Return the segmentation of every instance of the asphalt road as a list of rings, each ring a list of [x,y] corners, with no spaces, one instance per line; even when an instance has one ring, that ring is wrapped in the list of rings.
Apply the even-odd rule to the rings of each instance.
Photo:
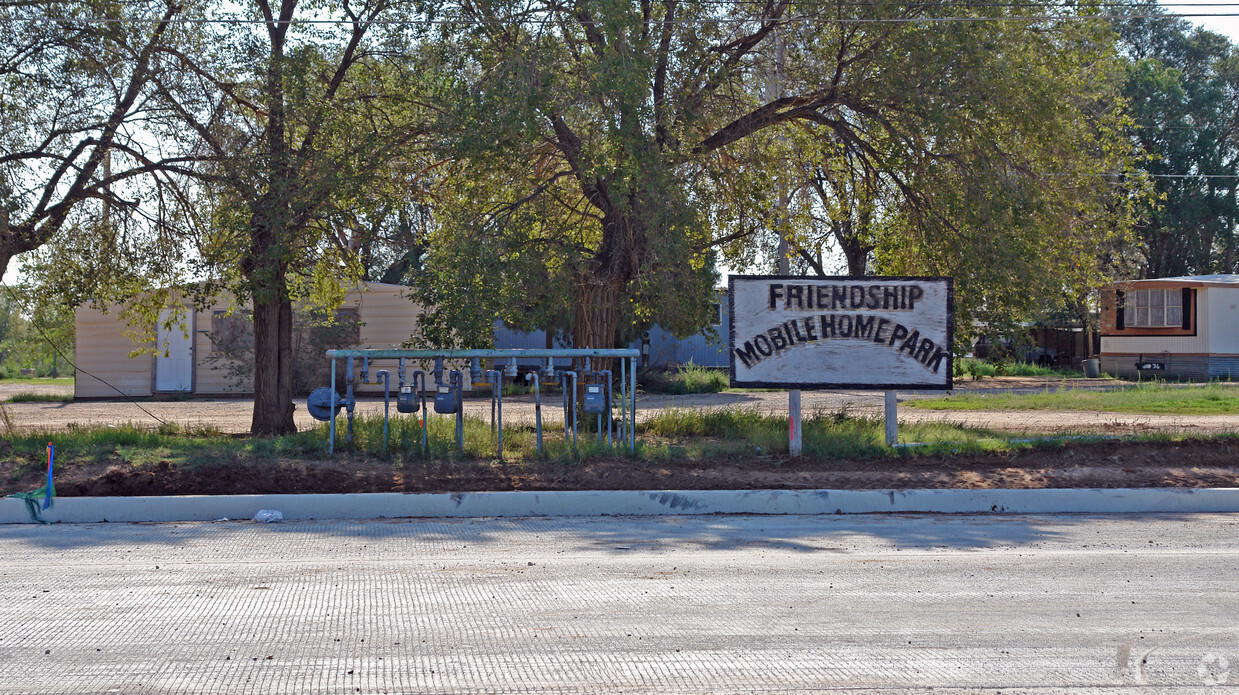
[[[1239,693],[1239,516],[1046,516],[684,517],[365,522],[117,524],[0,527],[0,693],[356,693],[575,692],[680,693],[817,691],[939,693]]]

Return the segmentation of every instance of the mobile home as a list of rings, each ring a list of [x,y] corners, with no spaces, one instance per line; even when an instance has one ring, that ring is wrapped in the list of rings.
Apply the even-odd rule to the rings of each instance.
[[[230,364],[223,354],[225,341],[235,332],[246,330],[246,322],[233,312],[234,302],[231,295],[218,296],[204,311],[195,311],[191,303],[184,303],[184,322],[169,329],[158,327],[155,345],[135,345],[127,334],[129,329],[115,306],[105,312],[88,304],[76,311],[77,361],[75,398],[149,397],[157,395],[240,396],[252,393],[252,378],[245,365]],[[363,281],[347,293],[336,319],[346,319],[346,325],[355,326],[356,334],[349,340],[360,347],[383,349],[399,348],[414,335],[421,307],[405,297],[405,286]],[[154,356],[148,351],[131,357],[136,348],[164,346]],[[325,355],[322,359],[322,373],[330,378]],[[171,308],[163,310],[164,318],[174,313]]]
[[[1239,376],[1239,275],[1201,275],[1138,280],[1114,284],[1103,290],[1100,365],[1103,372],[1123,376],[1162,376],[1171,378],[1228,379]]]

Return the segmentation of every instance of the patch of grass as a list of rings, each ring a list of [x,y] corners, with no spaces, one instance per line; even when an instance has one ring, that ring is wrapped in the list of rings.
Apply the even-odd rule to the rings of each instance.
[[[45,377],[14,377],[12,378],[0,378],[0,385],[10,384],[55,386],[70,387],[74,386],[74,377],[59,377],[55,378]]]
[[[455,441],[455,417],[431,414],[427,423],[427,451],[422,450],[422,429],[419,415],[408,417],[393,417],[389,424],[387,456],[397,462],[412,465],[422,465],[433,462],[457,462],[465,460],[495,460],[497,456],[497,438],[492,436],[489,420],[467,416],[463,423],[463,454]],[[595,419],[583,419],[578,422],[575,456],[571,439],[566,439],[562,424],[543,424],[544,458],[551,461],[567,462],[598,455],[614,456],[616,452],[606,446],[606,430],[602,431],[602,444],[597,443],[594,429]],[[347,421],[342,418],[337,422],[336,447],[337,451],[358,451],[378,457],[383,455],[383,419],[381,414],[355,418],[352,439],[347,441]],[[536,430],[533,425],[522,425],[503,427],[504,459],[510,461],[534,460],[537,456]],[[324,424],[309,432],[299,433],[320,443],[324,453],[327,447],[328,425]]]
[[[10,403],[43,402],[71,402],[74,400],[73,395],[55,394],[19,393],[8,398],[5,402]]]
[[[787,417],[747,409],[705,410],[667,409],[638,425],[638,432],[679,452],[679,456],[702,457],[713,455],[786,455],[789,447],[789,422]],[[843,411],[814,411],[802,417],[802,450],[804,456],[828,459],[839,458],[879,458],[905,454],[904,450],[893,450],[885,446],[884,421],[880,418],[858,417]],[[900,441],[926,444],[911,452],[918,455],[940,454],[945,451],[984,451],[1008,448],[1004,437],[994,432],[948,424],[933,423],[900,425]]]
[[[726,371],[708,368],[690,362],[673,370],[651,370],[643,372],[638,377],[644,390],[648,393],[679,395],[722,392],[730,386],[729,376]]]
[[[55,432],[12,431],[0,444],[0,463],[7,463],[5,486],[14,487],[23,476],[37,473],[46,463],[47,442],[55,444],[59,468],[114,463],[145,469],[165,463],[173,468],[191,468],[295,459],[328,460],[328,425],[280,437],[232,437],[209,426],[166,425],[156,429],[131,425],[75,427]],[[454,417],[431,414],[427,423],[428,452],[422,449],[420,417],[393,416],[389,423],[388,446],[384,457],[382,415],[356,418],[350,440],[345,417],[337,422],[336,456],[384,459],[405,470],[436,470],[468,480],[469,471],[540,466],[550,474],[596,459],[629,456],[623,447],[612,448],[595,440],[592,417],[581,420],[575,448],[565,437],[562,425],[549,424],[544,430],[544,459],[537,459],[535,433],[530,424],[504,427],[504,462],[497,461],[495,440],[487,420],[467,417],[464,422],[464,452],[457,450]],[[740,467],[755,460],[777,465],[788,456],[788,420],[786,415],[737,408],[729,409],[666,409],[638,424],[637,459],[656,462],[733,461]],[[903,424],[899,441],[919,446],[893,449],[884,446],[884,423],[879,417],[859,417],[843,411],[809,411],[803,419],[803,456],[829,467],[831,460],[851,458],[886,459],[951,456],[957,454],[1010,453],[1061,444],[1065,439],[1021,440],[1002,433],[944,423]],[[1201,402],[1239,401],[1239,388],[1215,386],[1196,389],[1170,389],[1149,386],[1113,395],[1142,391],[1144,398],[1194,396]],[[1078,396],[1111,396],[1092,392],[1070,392]],[[978,400],[989,408],[996,396]],[[909,407],[945,401],[919,401]]]
[[[1068,368],[1052,367],[1029,363],[1018,362],[1005,364],[1006,376],[1049,377],[1083,378],[1082,371]]]
[[[1068,388],[1029,394],[991,394],[977,393],[957,394],[945,398],[911,401],[905,404],[909,407],[932,410],[1054,410],[1071,411],[1082,410],[1140,414],[1218,415],[1239,414],[1239,387],[1211,383],[1200,386],[1173,387],[1163,383],[1146,382],[1126,388],[1110,391],[1096,391]]]
[[[968,377],[975,380],[979,380],[987,377],[1004,376],[1041,377],[1082,378],[1083,372],[1067,368],[1057,368],[1021,362],[991,362],[987,360],[968,357],[955,359],[955,374],[956,378]]]

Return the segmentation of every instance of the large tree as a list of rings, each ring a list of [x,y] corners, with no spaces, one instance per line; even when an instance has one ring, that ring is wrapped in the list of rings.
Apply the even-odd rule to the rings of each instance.
[[[98,222],[99,207],[84,212],[82,202],[96,199],[119,215],[133,212],[137,205],[123,193],[135,179],[182,166],[186,160],[155,157],[142,144],[138,133],[149,114],[150,83],[157,71],[153,59],[159,49],[178,39],[173,23],[182,8],[171,0],[124,0],[117,2],[71,1],[0,2],[0,273],[5,272],[14,255],[39,249],[64,228]]]
[[[1143,274],[1148,277],[1234,272],[1239,266],[1239,151],[1239,49],[1225,37],[1195,28],[1187,21],[1161,16],[1150,19],[1133,19],[1120,24],[1124,47],[1129,57],[1124,91],[1134,120],[1131,135],[1147,154],[1140,167],[1153,176],[1157,198],[1139,231],[1145,258]]]
[[[1044,292],[1007,291],[1001,284],[1067,285],[1096,273],[1089,259],[1097,242],[1122,229],[1121,195],[1109,182],[1122,170],[1127,147],[1116,130],[1113,36],[1102,22],[1015,19],[1005,16],[1077,11],[1053,4],[949,9],[979,21],[936,22],[934,5],[775,0],[730,3],[624,0],[452,3],[441,40],[442,72],[453,84],[447,144],[465,176],[457,197],[443,203],[441,225],[431,252],[429,293],[444,302],[443,322],[457,325],[473,316],[497,315],[518,322],[528,306],[553,306],[538,317],[572,325],[576,346],[609,347],[631,327],[657,322],[684,334],[703,325],[718,251],[735,267],[748,266],[775,231],[815,217],[794,203],[816,194],[818,215],[855,243],[856,268],[876,248],[881,270],[962,275],[976,300],[965,308],[1026,305]],[[810,245],[795,228],[787,252],[798,253]]]
[[[292,0],[252,0],[231,17],[245,21],[240,30],[226,23],[214,25],[200,37],[198,51],[166,49],[163,57],[177,66],[178,78],[157,81],[163,105],[170,112],[164,136],[179,140],[201,160],[193,178],[199,183],[193,201],[199,213],[195,267],[252,304],[254,335],[254,403],[251,430],[255,435],[293,432],[293,302],[316,299],[328,304],[348,281],[364,275],[357,255],[371,216],[387,216],[385,201],[408,194],[417,175],[416,157],[408,151],[418,136],[416,90],[409,90],[413,71],[402,26],[385,21],[405,19],[407,7],[396,0],[367,0],[326,5]],[[215,10],[211,16],[222,20],[230,10]]]

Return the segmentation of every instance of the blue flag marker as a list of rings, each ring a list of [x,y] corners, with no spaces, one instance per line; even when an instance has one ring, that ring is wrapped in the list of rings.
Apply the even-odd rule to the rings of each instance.
[[[46,510],[51,506],[52,496],[54,494],[53,479],[54,446],[49,441],[48,446],[48,460],[47,481],[45,491],[45,496],[42,508]]]

